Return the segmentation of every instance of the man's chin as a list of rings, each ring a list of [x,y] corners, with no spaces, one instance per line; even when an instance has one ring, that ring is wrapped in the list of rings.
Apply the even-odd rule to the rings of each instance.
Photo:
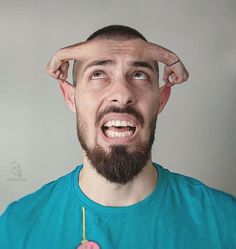
[[[109,146],[109,150],[107,151],[102,148],[102,147],[97,145],[95,148],[86,150],[86,154],[91,164],[96,170],[96,171],[110,182],[120,184],[125,184],[133,180],[142,170],[145,166],[150,157],[150,147],[146,144],[137,146],[137,147],[133,152],[126,151],[131,149],[126,145],[113,145]]]
[[[107,154],[112,153],[121,153],[121,151],[123,152],[125,151],[127,153],[131,153],[135,151],[135,146],[123,144],[111,144],[107,146],[104,149],[104,150]]]

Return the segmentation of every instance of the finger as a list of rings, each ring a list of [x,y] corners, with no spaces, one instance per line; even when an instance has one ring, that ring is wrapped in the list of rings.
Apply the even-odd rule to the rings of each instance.
[[[174,85],[175,83],[172,82],[168,79],[170,78],[166,78],[164,81],[167,86],[169,87]]]
[[[60,66],[61,74],[60,78],[63,80],[67,79],[68,74],[69,62],[67,61],[65,62]]]
[[[171,85],[171,82],[169,80],[169,76],[167,76],[169,75],[165,76],[164,75],[163,80],[167,85]]]
[[[175,78],[175,83],[178,84],[182,83],[187,80],[186,79],[184,76],[184,74],[179,75],[181,76],[177,76],[176,80]]]
[[[169,80],[171,85],[169,86],[174,86],[177,82],[177,75],[176,77],[175,73],[173,73],[169,76],[170,80]]]
[[[52,58],[47,65],[46,70],[48,74],[55,78],[56,77],[58,76],[57,70],[58,72],[60,65],[60,63],[54,58]]]
[[[59,79],[60,79],[61,71],[59,68],[54,74],[54,78]]]
[[[171,75],[171,71],[166,65],[164,68],[163,79],[165,83],[169,86],[172,86],[172,82],[170,82],[169,77]]]
[[[169,76],[171,79],[172,84],[173,83],[177,83],[178,78],[175,73],[173,73]]]

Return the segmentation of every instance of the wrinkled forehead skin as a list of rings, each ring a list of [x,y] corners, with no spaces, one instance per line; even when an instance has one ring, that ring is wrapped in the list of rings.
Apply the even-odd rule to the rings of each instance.
[[[96,38],[86,43],[86,47],[84,47],[79,64],[78,72],[80,73],[86,66],[88,64],[93,61],[97,60],[110,59],[118,62],[122,60],[123,62],[134,61],[142,61],[149,62],[155,69],[155,61],[153,57],[152,51],[148,47],[148,43],[141,39],[119,40],[100,38]]]

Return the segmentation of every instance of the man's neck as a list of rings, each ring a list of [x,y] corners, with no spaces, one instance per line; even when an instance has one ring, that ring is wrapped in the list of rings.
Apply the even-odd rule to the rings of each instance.
[[[148,195],[152,193],[157,183],[158,174],[155,168],[152,164],[152,160],[150,159],[147,164],[140,173],[134,180],[130,182],[125,185],[117,184],[108,182],[104,177],[98,174],[94,168],[90,163],[84,155],[84,164],[79,176],[79,185],[84,194],[97,203],[106,206],[125,206],[132,205],[145,199]]]

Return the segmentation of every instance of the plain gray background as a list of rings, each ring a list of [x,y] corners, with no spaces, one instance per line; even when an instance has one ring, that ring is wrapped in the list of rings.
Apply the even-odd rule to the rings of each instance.
[[[213,187],[236,195],[236,116],[235,112],[236,102],[236,75],[235,71],[236,59],[236,0],[209,0],[205,1],[175,0],[123,1],[101,0],[94,1],[76,0],[6,1],[0,0],[0,147],[0,211],[3,211],[8,203],[37,189],[44,184],[69,172],[81,162],[82,154],[77,139],[74,114],[67,109],[56,82],[45,73],[45,65],[57,49],[86,39],[91,33],[100,28],[112,24],[124,24],[137,29],[150,41],[155,42],[176,52],[186,65],[190,73],[189,81],[172,88],[172,94],[168,104],[157,120],[156,139],[153,149],[154,160],[170,170],[194,177]]]

